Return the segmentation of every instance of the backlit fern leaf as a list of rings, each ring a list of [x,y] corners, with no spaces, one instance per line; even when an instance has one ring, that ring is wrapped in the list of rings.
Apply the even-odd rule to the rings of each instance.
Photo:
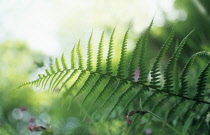
[[[111,35],[109,45],[108,52],[106,60],[106,72],[108,75],[112,75],[112,73],[113,71],[112,72],[113,68],[112,70],[113,65],[112,67],[113,62],[113,58],[114,44],[114,37],[115,29],[114,29]]]
[[[66,55],[62,54],[61,60],[63,68],[63,70],[69,69],[68,68],[65,56]]]
[[[79,64],[79,68],[77,69],[84,69],[84,60],[82,50],[82,48],[79,40],[77,47],[77,51],[78,57],[79,61],[78,59]]]
[[[76,67],[76,46],[74,46],[71,52],[71,69],[75,69]]]
[[[83,101],[82,104],[82,109],[84,105],[87,100],[92,94],[93,93],[96,91],[102,82],[102,81],[106,79],[106,76],[100,76],[95,83],[92,89],[90,89],[90,90],[86,96],[85,96]]]
[[[90,70],[90,72],[93,68],[93,54],[92,50],[93,52],[92,41],[92,37],[93,33],[92,32],[88,42],[88,52],[87,57],[88,55],[87,64],[87,70]]]
[[[101,36],[101,39],[99,45],[97,57],[97,62],[96,71],[98,72],[102,72],[103,70],[103,53],[104,49],[103,51],[104,47],[103,43],[104,37],[104,31]]]
[[[93,73],[89,75],[88,78],[83,85],[78,91],[72,99],[73,100],[80,94],[87,89],[87,88],[93,80],[94,79],[95,79],[97,75],[95,74],[97,73]]]
[[[190,73],[190,68],[195,60],[196,57],[202,55],[209,56],[209,52],[200,52],[193,55],[183,69],[182,73],[179,80],[181,85],[175,84],[173,79],[173,70],[177,61],[180,56],[181,51],[187,39],[191,32],[184,38],[170,59],[168,64],[164,72],[164,87],[162,88],[160,73],[161,66],[161,62],[173,39],[174,35],[174,28],[160,50],[151,69],[151,81],[147,77],[147,71],[149,68],[147,63],[146,54],[149,34],[152,26],[153,20],[149,26],[141,36],[134,47],[133,52],[129,52],[127,48],[128,33],[128,29],[124,36],[120,51],[120,58],[115,60],[113,57],[115,52],[114,41],[115,28],[112,33],[110,39],[106,59],[104,56],[105,52],[104,51],[104,32],[102,33],[98,48],[98,53],[94,55],[92,40],[93,32],[90,36],[87,47],[87,54],[83,57],[82,48],[79,41],[77,45],[72,48],[70,62],[70,68],[63,53],[60,61],[57,57],[55,61],[55,66],[53,65],[48,69],[45,70],[46,74],[38,74],[39,78],[33,81],[24,83],[18,87],[19,88],[30,85],[36,87],[47,88],[51,90],[59,92],[64,89],[63,98],[69,95],[73,97],[69,103],[80,95],[84,99],[81,103],[81,109],[84,109],[86,113],[91,114],[102,113],[101,115],[105,116],[103,120],[107,120],[114,115],[121,117],[121,112],[125,113],[125,112],[133,110],[145,109],[145,112],[150,114],[148,122],[153,120],[152,117],[158,118],[161,122],[171,128],[170,124],[186,133],[190,121],[196,120],[198,115],[201,120],[200,116],[204,117],[209,107],[210,103],[205,97],[204,93],[206,93],[207,76],[209,72],[210,64],[208,63],[206,67],[202,72],[198,80],[197,87],[197,91],[188,88],[188,82],[187,77]],[[139,80],[134,81],[133,77],[134,72],[138,69],[140,70]],[[139,101],[142,97],[144,99],[143,108],[139,108]],[[196,94],[193,96],[187,93],[191,91]],[[96,62],[92,58],[97,55]],[[87,57],[87,62],[84,62],[84,57]],[[175,85],[178,91],[174,92]],[[192,112],[197,114],[196,115],[191,115]],[[167,120],[167,124],[162,120]],[[166,105],[168,109],[164,109]],[[145,118],[143,116],[138,119]],[[115,76],[114,71],[117,71]],[[181,109],[180,113],[177,112]],[[101,112],[102,108],[104,112]]]

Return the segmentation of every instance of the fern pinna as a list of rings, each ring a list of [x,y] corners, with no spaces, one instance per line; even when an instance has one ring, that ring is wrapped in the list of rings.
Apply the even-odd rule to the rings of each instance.
[[[139,132],[143,131],[145,127],[151,124],[157,124],[157,119],[163,124],[176,134],[197,134],[199,130],[199,134],[207,134],[208,130],[202,130],[204,127],[209,129],[209,125],[207,118],[210,108],[209,93],[206,87],[210,68],[210,63],[209,59],[210,53],[205,51],[194,54],[185,65],[180,76],[178,84],[179,90],[175,90],[175,82],[174,75],[177,61],[186,42],[192,32],[191,32],[181,41],[168,63],[164,71],[162,71],[161,62],[169,47],[173,43],[174,33],[174,27],[171,31],[168,38],[161,48],[151,68],[146,66],[146,48],[153,21],[152,21],[148,28],[141,35],[137,43],[132,52],[127,50],[127,44],[129,29],[126,32],[121,47],[120,58],[118,61],[114,60],[114,54],[117,50],[114,50],[115,28],[112,32],[108,46],[104,44],[104,32],[102,33],[96,57],[98,58],[94,59],[94,55],[95,49],[92,45],[92,41],[93,33],[91,33],[87,48],[87,62],[85,63],[80,42],[74,46],[71,52],[71,64],[70,68],[63,53],[60,61],[57,57],[55,61],[55,66],[52,65],[50,69],[46,69],[46,74],[40,74],[38,79],[33,81],[22,84],[19,88],[30,85],[37,87],[48,88],[53,91],[56,89],[63,91],[63,97],[72,96],[70,104],[76,98],[80,97],[81,103],[81,109],[85,109],[86,113],[92,115],[92,121],[94,121],[94,114],[100,114],[102,122],[115,119],[124,119],[123,114],[131,126],[128,128],[141,127],[139,128],[134,128]],[[198,78],[197,87],[189,87],[187,80],[196,57],[207,57],[207,65],[206,65]],[[117,70],[113,65],[118,64]],[[109,51],[105,54],[105,47]],[[133,75],[137,69],[139,73]],[[133,78],[137,76],[138,80]],[[133,119],[134,116],[139,119]]]

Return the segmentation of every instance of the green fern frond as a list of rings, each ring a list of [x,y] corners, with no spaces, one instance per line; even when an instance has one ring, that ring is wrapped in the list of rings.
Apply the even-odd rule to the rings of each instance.
[[[144,34],[142,34],[139,39],[138,42],[137,42],[132,54],[129,67],[129,72],[128,77],[131,81],[135,80],[133,78],[134,75],[132,74],[138,69],[137,65],[138,67],[139,54],[141,47],[142,38],[143,36],[142,35]]]
[[[87,111],[89,112],[90,109],[97,103],[98,103],[98,101],[102,98],[105,93],[108,88],[109,90],[109,88],[116,80],[116,78],[115,77],[111,77],[110,79],[109,77],[109,80],[104,87],[100,92],[93,102],[89,107]]]
[[[51,64],[50,69],[51,73],[53,74],[57,72],[53,64],[52,66]]]
[[[67,70],[68,68],[65,56],[66,55],[62,54],[61,60],[63,68],[63,70]]]
[[[189,33],[181,42],[169,61],[164,73],[164,85],[162,89],[160,74],[161,64],[160,64],[172,41],[174,36],[174,27],[171,31],[169,36],[161,48],[151,69],[151,81],[147,77],[149,67],[146,63],[146,48],[148,43],[148,39],[153,22],[153,20],[149,26],[140,37],[130,57],[127,49],[129,28],[125,33],[121,47],[121,55],[119,60],[113,61],[114,51],[114,41],[115,27],[111,35],[108,48],[107,57],[104,57],[104,32],[102,33],[98,48],[96,63],[95,65],[93,58],[94,55],[92,43],[92,32],[90,36],[87,47],[87,62],[84,62],[84,57],[82,52],[82,48],[79,41],[77,45],[72,48],[71,55],[71,66],[68,67],[64,53],[59,61],[58,57],[55,60],[55,65],[53,65],[48,69],[45,70],[46,74],[38,74],[39,78],[33,81],[24,83],[18,87],[30,86],[29,85],[37,87],[46,88],[53,91],[57,91],[65,90],[63,93],[63,97],[72,96],[71,102],[80,95],[84,99],[81,103],[81,110],[85,110],[88,115],[102,112],[103,117],[100,117],[104,120],[108,120],[112,115],[117,114],[116,117],[128,111],[141,109],[147,111],[150,115],[148,122],[150,125],[154,117],[158,118],[162,123],[167,125],[176,132],[176,128],[186,134],[190,121],[197,120],[202,116],[203,117],[209,107],[210,103],[204,96],[207,82],[207,76],[209,72],[210,64],[209,62],[202,72],[198,80],[197,87],[197,91],[190,89],[195,96],[188,94],[189,90],[187,77],[190,73],[190,69],[194,62],[197,56],[205,55],[206,56],[210,56],[208,52],[198,52],[192,56],[184,67],[181,75],[179,79],[180,83],[180,89],[179,87],[179,83],[174,83],[174,75],[173,71],[182,49],[188,37],[192,32]],[[138,68],[140,71],[140,77],[138,81],[134,81],[134,73]],[[139,99],[143,99],[143,104],[139,106]],[[116,70],[114,65],[114,64],[119,64]],[[178,91],[174,92],[175,86]],[[163,107],[168,106],[167,110]],[[167,119],[167,123],[163,121]],[[174,128],[170,126],[174,124]],[[114,74],[115,69],[117,72]],[[195,113],[197,115],[191,115]],[[126,63],[128,61],[131,63]]]
[[[76,46],[74,46],[71,52],[71,69],[75,69],[76,67]]]
[[[141,44],[140,47],[141,45],[140,54],[138,65],[140,71],[140,75],[139,80],[141,83],[146,83],[147,81],[147,75],[145,63],[147,62],[145,62],[146,58],[145,60],[146,50],[148,40],[152,25],[153,25],[153,20],[152,20],[149,26],[146,31],[143,35],[142,37],[142,41],[139,43]]]
[[[203,100],[204,96],[205,95],[203,95],[206,88],[207,81],[207,77],[209,72],[210,66],[210,61],[200,75],[198,79],[199,79],[197,85],[197,93],[194,98],[197,100]]]
[[[188,95],[187,93],[188,87],[188,83],[187,78],[186,78],[189,73],[190,69],[190,66],[191,68],[193,64],[196,58],[196,57],[201,56],[206,56],[210,57],[210,53],[208,52],[202,51],[204,52],[199,52],[195,54],[192,56],[191,57],[185,66],[183,70],[181,76],[180,74],[180,79],[181,85],[180,89],[178,93],[178,95],[182,95],[184,96]],[[174,117],[176,112],[180,106],[182,106],[185,102],[187,100],[181,99],[179,97],[179,102],[176,103],[172,109],[171,107],[171,111],[170,109],[167,116],[167,119],[172,118]]]
[[[114,29],[111,35],[109,45],[107,57],[106,62],[106,74],[111,75],[112,75],[112,74],[113,70],[112,72],[113,68],[112,70],[113,58],[114,44],[114,40],[115,28]]]
[[[187,40],[187,39],[189,36],[194,30],[193,30],[182,40],[177,49],[174,53],[172,57],[171,57],[167,66],[165,70],[164,76],[165,84],[164,82],[164,87],[163,89],[168,92],[173,92],[172,87],[173,89],[173,83],[172,72],[174,68],[174,66],[176,62],[180,56],[181,50],[182,52],[183,47],[185,44]]]
[[[73,100],[80,94],[87,89],[87,88],[90,84],[90,82],[91,84],[93,80],[96,79],[97,76],[96,73],[93,73],[89,75],[88,78],[83,85],[78,91],[72,99]]]
[[[199,52],[193,55],[189,60],[185,66],[182,73],[180,77],[181,87],[179,91],[179,95],[187,95],[188,81],[187,82],[186,77],[189,73],[190,68],[193,64],[195,60],[196,57],[199,56],[203,56],[201,55],[205,56],[209,56],[210,58],[210,54],[208,52],[202,51],[204,52]]]
[[[66,90],[64,94],[65,96],[69,95],[72,90],[77,87],[80,82],[83,81],[84,76],[87,74],[87,71],[81,71],[81,72],[75,82],[76,83],[72,83],[74,84],[72,85]]]
[[[93,52],[92,39],[93,32],[92,32],[88,42],[88,52],[87,56],[88,54],[87,65],[87,70],[91,70],[89,71],[93,70]]]
[[[127,94],[128,96],[129,92],[131,92],[134,87],[132,84],[131,86],[124,91],[119,97],[117,101],[111,109],[105,118],[104,121],[108,119],[112,113],[120,104],[124,99],[126,96]]]
[[[152,85],[158,88],[161,86],[158,86],[160,82],[160,67],[159,69],[160,62],[167,51],[169,47],[170,46],[174,36],[174,27],[171,31],[171,33],[170,33],[168,38],[163,45],[160,50],[158,56],[157,56],[155,61],[152,67],[151,72],[151,83],[150,81],[151,85]]]
[[[134,102],[134,100],[140,97],[145,91],[146,90],[149,88],[144,88],[147,86],[143,86],[135,95],[131,98],[130,99],[126,104],[122,110],[122,113],[124,113],[128,108],[130,104]]]
[[[117,92],[123,88],[128,82],[124,80],[121,80],[118,85],[109,96],[105,101],[99,108],[94,111],[94,113],[98,112],[99,111],[105,107],[112,98],[114,98],[114,97],[117,93]]]
[[[102,82],[103,81],[106,79],[106,76],[100,76],[95,83],[92,89],[90,89],[90,90],[86,96],[85,96],[83,101],[82,103],[82,107],[83,109],[84,104],[89,97],[96,91]]]
[[[77,70],[75,70],[72,72],[71,73],[65,80],[62,84],[60,89],[61,91],[64,87],[65,85],[66,87],[67,83],[71,81],[79,71]]]
[[[125,34],[122,45],[121,50],[121,54],[120,61],[118,65],[117,75],[120,79],[121,78],[125,77],[125,69],[126,65],[127,53],[127,42],[129,29],[128,29]]]
[[[77,69],[84,69],[84,60],[82,50],[82,48],[79,40],[77,47],[77,51],[78,57],[79,61],[78,59],[79,64],[79,68]]]
[[[104,31],[101,36],[100,43],[99,44],[97,58],[97,62],[96,71],[98,72],[102,72],[103,70],[103,57],[104,45],[103,44],[104,40],[103,42],[104,38]]]
[[[62,71],[62,70],[59,59],[57,57],[56,59],[56,65],[55,63],[56,67],[56,68],[58,72]]]

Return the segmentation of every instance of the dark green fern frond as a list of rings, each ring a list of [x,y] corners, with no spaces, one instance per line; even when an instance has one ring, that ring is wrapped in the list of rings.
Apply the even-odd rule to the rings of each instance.
[[[125,98],[132,90],[135,86],[132,85],[126,89],[119,97],[117,101],[108,113],[104,120],[107,120],[115,109],[121,104],[119,103],[122,103]]]
[[[90,72],[93,68],[93,51],[92,42],[92,38],[93,32],[92,32],[88,42],[88,52],[87,57],[88,55],[87,64],[87,70],[90,70]]]
[[[102,80],[103,82],[106,78],[105,74],[104,76],[100,76],[95,83],[93,87],[93,89],[92,87],[86,96],[85,96],[83,101],[82,104],[82,109],[87,100],[98,88],[102,82]]]
[[[141,45],[140,54],[138,65],[140,71],[140,75],[139,80],[141,83],[145,83],[147,82],[147,78],[146,65],[145,67],[146,62],[144,61],[146,61],[145,57],[146,53],[146,49],[148,40],[152,25],[153,25],[153,20],[152,20],[149,26],[145,32],[142,36],[142,41],[139,43],[141,44],[140,47]]]
[[[118,85],[112,92],[102,105],[97,109],[93,112],[95,113],[99,111],[104,108],[105,108],[109,101],[112,101],[110,100],[116,97],[114,96],[118,93],[116,92],[119,92],[119,90],[121,90],[127,83],[128,85],[128,81],[124,80],[121,80]]]
[[[185,66],[182,73],[180,77],[181,87],[179,91],[179,95],[187,95],[188,82],[186,78],[189,73],[190,68],[193,64],[195,60],[196,57],[199,56],[203,56],[201,55],[205,56],[209,56],[210,58],[210,54],[208,52],[202,51],[204,52],[199,52],[193,55],[189,60]]]
[[[132,53],[131,59],[130,62],[128,78],[132,81],[135,79],[133,78],[135,70],[139,69],[138,68],[139,56],[141,55],[139,53],[141,49],[141,43],[143,39],[142,40],[144,32],[139,38],[138,42],[137,42],[135,47]]]
[[[195,97],[193,97],[197,100],[203,100],[204,96],[205,95],[203,95],[206,88],[207,81],[207,77],[209,72],[210,66],[210,61],[200,75],[198,79],[199,79],[197,85],[197,92]]]
[[[95,104],[99,102],[99,101],[104,95],[108,88],[109,89],[110,88],[112,84],[116,81],[116,78],[115,77],[111,77],[107,83],[105,84],[103,88],[93,102],[89,107],[87,111],[89,111]]]
[[[172,87],[173,89],[173,80],[172,75],[173,77],[172,73],[173,73],[174,66],[176,62],[180,56],[181,50],[182,52],[183,47],[185,44],[188,37],[194,30],[190,32],[181,42],[171,58],[170,59],[168,64],[165,70],[164,76],[165,84],[164,82],[164,87],[163,89],[168,92],[173,92]]]
[[[158,86],[160,82],[160,67],[159,69],[160,62],[167,51],[173,39],[174,35],[174,27],[171,31],[171,33],[170,33],[168,38],[163,45],[160,50],[158,56],[157,56],[155,61],[152,67],[151,72],[151,83],[150,81],[151,85],[152,85],[156,87],[161,87],[159,86]]]
[[[112,74],[113,70],[112,72],[113,68],[112,70],[113,58],[114,44],[114,39],[115,27],[111,35],[109,45],[107,57],[106,62],[106,74],[111,75],[112,75]]]
[[[93,73],[89,75],[88,78],[83,85],[78,91],[72,99],[73,100],[80,94],[87,89],[87,88],[90,84],[90,82],[91,84],[93,80],[96,79],[97,75],[96,73]]]
[[[126,62],[127,56],[126,58],[127,54],[127,42],[129,29],[128,29],[125,34],[122,45],[121,50],[121,54],[120,61],[118,67],[117,75],[120,79],[121,78],[125,77],[125,72]]]

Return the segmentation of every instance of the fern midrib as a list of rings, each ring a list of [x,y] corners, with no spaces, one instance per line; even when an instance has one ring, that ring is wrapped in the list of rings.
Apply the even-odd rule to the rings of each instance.
[[[117,78],[118,79],[123,80],[129,82],[131,82],[129,83],[136,86],[140,85],[145,86],[160,92],[165,93],[171,96],[183,98],[184,99],[193,101],[207,104],[210,104],[210,102],[196,99],[195,98],[185,97],[187,96],[178,95],[174,93],[169,92],[153,87],[155,86],[145,84],[140,82],[135,82],[131,81],[127,76],[127,78],[123,78],[121,77],[108,74],[99,72],[97,71],[92,71],[85,69],[78,69],[74,68],[76,69],[68,69],[61,71],[56,72],[51,74],[50,75],[56,74],[60,72],[64,72],[70,70],[75,70],[88,72],[92,73],[96,73],[102,75],[104,75]],[[46,76],[44,77],[47,77],[48,75]],[[37,81],[39,80],[38,78]]]

